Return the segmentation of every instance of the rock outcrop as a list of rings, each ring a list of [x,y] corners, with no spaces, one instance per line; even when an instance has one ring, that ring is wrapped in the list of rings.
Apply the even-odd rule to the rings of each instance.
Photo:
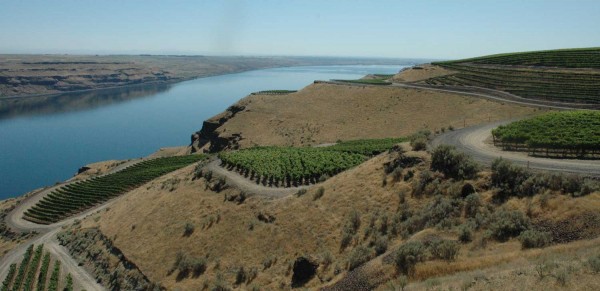
[[[200,131],[195,132],[191,137],[191,153],[202,151],[208,153],[212,153],[227,149],[236,149],[240,147],[238,143],[242,138],[241,133],[222,134],[218,129],[226,122],[237,114],[245,109],[245,106],[237,104],[231,106],[225,111],[203,122],[203,125]]]

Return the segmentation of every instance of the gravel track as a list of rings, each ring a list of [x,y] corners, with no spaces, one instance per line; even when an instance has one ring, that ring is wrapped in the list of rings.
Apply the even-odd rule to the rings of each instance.
[[[529,156],[525,153],[521,152],[502,151],[501,149],[494,146],[491,141],[491,130],[500,125],[507,124],[513,120],[508,121],[497,122],[474,126],[447,132],[436,137],[432,140],[431,145],[436,146],[442,144],[454,145],[457,149],[472,157],[477,161],[481,163],[489,166],[495,158],[501,157],[522,166],[540,170],[580,174],[588,176],[593,176],[600,177],[600,160],[555,159],[534,157]]]

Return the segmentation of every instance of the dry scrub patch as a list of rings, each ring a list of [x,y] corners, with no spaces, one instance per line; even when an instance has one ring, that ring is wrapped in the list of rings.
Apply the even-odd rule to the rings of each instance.
[[[403,71],[395,75],[392,79],[392,81],[399,82],[416,82],[425,80],[431,78],[449,75],[457,72],[441,67],[427,64],[413,67]]]
[[[386,164],[399,158],[397,151],[377,156],[350,170],[343,172],[312,188],[302,195],[294,195],[278,199],[269,199],[248,192],[245,200],[226,199],[241,194],[238,189],[228,187],[218,193],[210,189],[215,182],[208,183],[205,178],[193,179],[194,165],[187,167],[159,178],[123,196],[107,210],[85,220],[81,227],[98,227],[152,282],[159,282],[168,289],[197,290],[206,287],[225,286],[242,289],[258,286],[267,290],[290,288],[294,264],[301,257],[318,265],[315,276],[303,287],[312,288],[328,285],[357,287],[351,277],[374,288],[397,277],[395,268],[386,257],[393,257],[394,250],[409,241],[427,241],[435,238],[456,241],[460,234],[454,223],[465,223],[466,210],[446,214],[428,207],[437,200],[461,196],[464,183],[441,178],[441,174],[433,174],[439,181],[426,184],[423,194],[411,194],[429,167],[429,155],[424,152],[409,152],[404,155],[421,158],[415,166],[403,166],[402,175],[396,178],[394,172],[384,176]],[[417,265],[410,282],[425,281],[441,276],[493,267],[503,263],[518,264],[523,257],[534,258],[539,254],[564,250],[565,254],[576,251],[581,241],[534,250],[523,251],[517,238],[509,238],[505,243],[485,238],[485,229],[474,230],[472,241],[462,244],[455,260],[430,259]],[[513,198],[501,205],[492,203],[496,190],[490,189],[489,173],[480,173],[475,179],[465,181],[474,186],[482,202],[478,212],[489,218],[500,208],[510,211],[518,211],[532,220],[538,219],[551,220],[555,211],[557,220],[596,208],[599,192],[573,199],[555,192],[543,202],[538,198]],[[413,213],[409,218],[428,212],[437,211],[435,223],[409,233],[392,235],[392,224],[396,215],[403,211],[406,204]],[[378,245],[369,246],[383,227],[383,221],[387,221],[388,250],[376,258],[375,251]],[[202,264],[201,272],[179,274],[178,257],[180,261]],[[370,261],[360,266],[365,257],[356,251],[366,246]],[[349,224],[352,232],[349,241],[342,243]],[[348,272],[358,262],[357,268]]]
[[[282,96],[266,95],[254,95],[246,97],[236,104],[236,108],[244,108],[215,130],[220,137],[229,137],[240,133],[242,138],[239,142],[240,147],[275,145],[311,145],[334,142],[338,140],[396,137],[405,136],[424,128],[434,131],[451,126],[455,128],[534,114],[537,110],[533,108],[510,104],[504,104],[478,98],[462,96],[458,94],[435,92],[425,90],[391,87],[336,85],[319,83],[311,85],[298,92]],[[219,115],[211,119],[214,123],[223,116]]]
[[[206,189],[206,183],[203,178],[192,181],[193,166],[169,174],[125,195],[98,218],[91,218],[84,221],[83,228],[99,225],[101,230],[152,281],[159,282],[167,288],[197,289],[205,284],[215,284],[216,278],[221,277],[229,286],[233,286],[240,266],[247,271],[257,268],[257,278],[241,286],[257,285],[270,289],[289,286],[291,281],[291,268],[297,257],[304,256],[321,263],[316,275],[323,280],[331,280],[336,272],[346,270],[346,258],[353,248],[354,244],[340,251],[340,239],[342,226],[352,210],[360,211],[365,222],[359,230],[361,236],[367,226],[367,220],[374,211],[391,214],[398,203],[397,192],[401,184],[381,186],[383,163],[390,157],[383,155],[374,158],[354,169],[342,173],[321,184],[325,195],[313,201],[313,193],[317,191],[316,187],[309,189],[307,195],[272,200],[252,195],[240,204],[224,201],[225,196],[237,194],[239,190],[230,188],[218,193]],[[205,272],[196,278],[192,276],[177,280],[177,272],[169,273],[179,251],[191,258],[206,258],[207,266]],[[161,185],[174,180],[179,181],[173,191],[162,189]],[[320,286],[320,279],[313,279],[305,286],[312,287]],[[322,262],[327,253],[330,257],[329,266],[325,267]],[[194,226],[193,231],[186,233],[187,223]],[[258,217],[273,217],[267,220]]]

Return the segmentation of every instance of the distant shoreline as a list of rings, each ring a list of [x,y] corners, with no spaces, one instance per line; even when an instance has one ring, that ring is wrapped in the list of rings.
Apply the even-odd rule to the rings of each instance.
[[[0,96],[0,100],[14,100],[31,98],[52,97],[61,95],[82,93],[87,92],[107,90],[148,85],[154,84],[169,85],[203,78],[235,74],[252,71],[279,68],[299,67],[320,66],[353,66],[370,65],[368,64],[362,64],[359,63],[355,64],[323,64],[319,65],[311,64],[289,65],[272,66],[260,68],[247,69],[243,69],[235,71],[220,73],[210,74],[199,76],[183,78],[175,78],[164,81],[151,81],[125,85],[104,87],[85,89],[60,92],[50,93],[31,94],[21,95]],[[382,64],[392,66],[396,65],[401,66],[405,66],[408,64],[393,64]]]

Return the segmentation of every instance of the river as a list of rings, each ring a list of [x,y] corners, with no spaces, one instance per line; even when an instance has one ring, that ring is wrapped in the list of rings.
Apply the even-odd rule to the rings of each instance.
[[[18,196],[34,189],[73,177],[79,167],[94,162],[114,159],[118,160],[145,156],[163,147],[187,145],[190,141],[190,135],[200,129],[204,120],[223,111],[230,105],[252,92],[275,89],[301,89],[316,80],[343,79],[356,79],[370,73],[392,74],[413,63],[404,65],[342,66],[318,66],[266,69],[197,79],[174,84],[152,84],[113,89],[64,94],[58,96],[0,100],[0,199]]]

